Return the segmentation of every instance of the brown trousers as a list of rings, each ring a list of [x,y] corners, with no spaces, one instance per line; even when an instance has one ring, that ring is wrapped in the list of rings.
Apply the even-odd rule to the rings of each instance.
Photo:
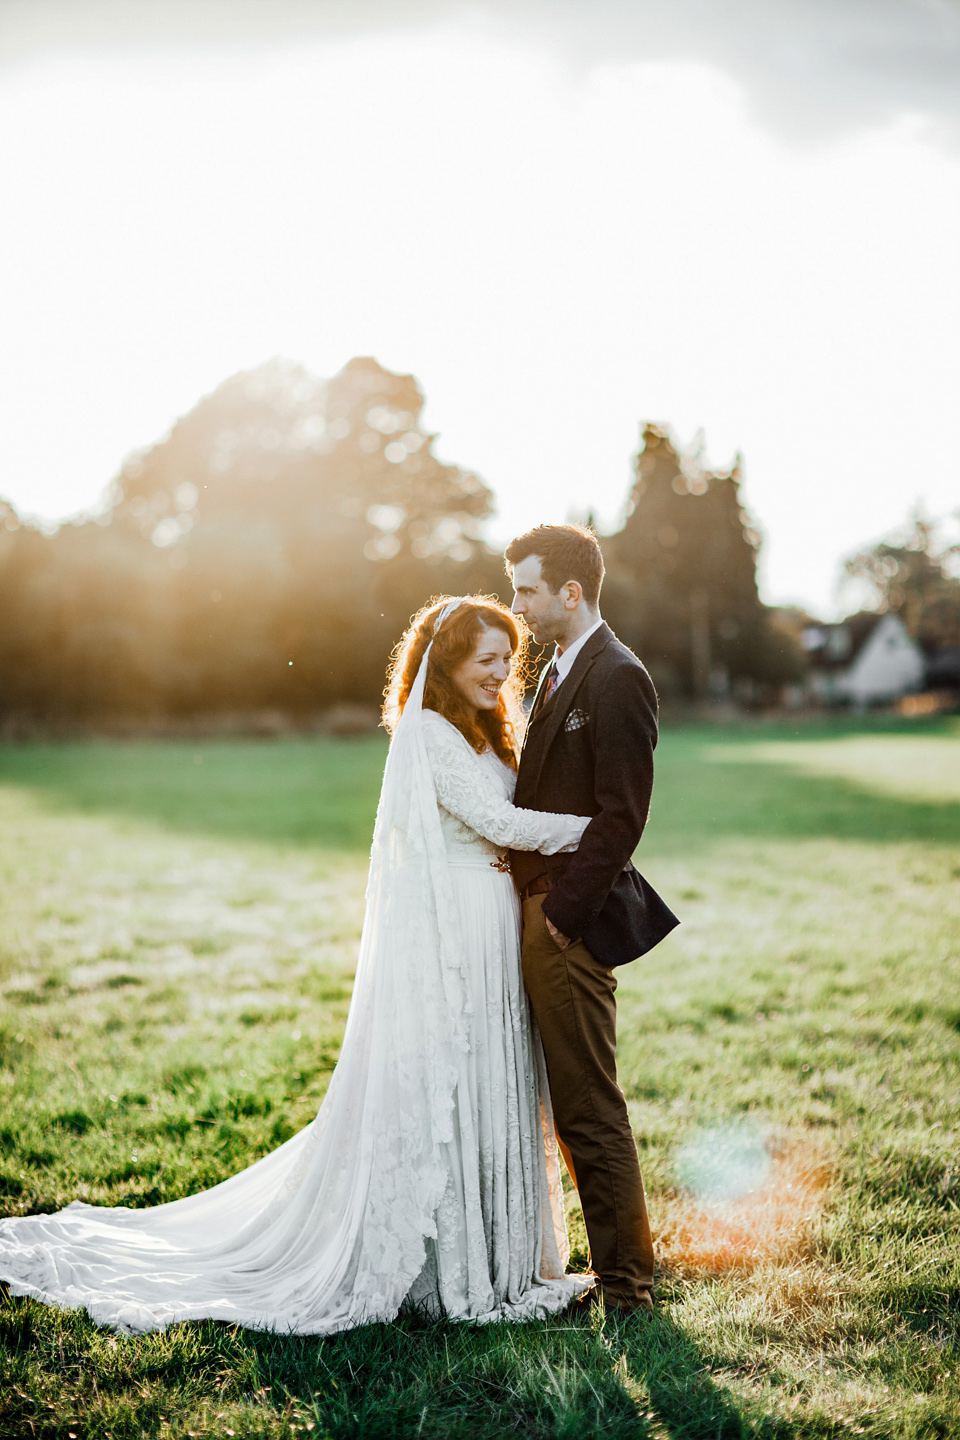
[[[607,1303],[632,1308],[653,1292],[653,1247],[636,1147],[625,1100],[616,1076],[616,979],[579,940],[560,950],[548,931],[542,911],[544,895],[534,895],[523,902],[522,964],[524,980],[543,1043],[558,1138],[582,1204],[590,1250],[590,1259]]]

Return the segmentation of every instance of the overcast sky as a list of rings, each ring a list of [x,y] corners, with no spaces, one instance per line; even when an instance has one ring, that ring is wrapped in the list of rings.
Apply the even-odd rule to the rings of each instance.
[[[720,465],[745,452],[745,497],[764,535],[764,596],[834,612],[841,555],[899,524],[918,498],[935,514],[960,506],[956,427],[960,355],[960,9],[955,0],[778,0],[554,0],[472,4],[191,0],[187,4],[8,0],[0,8],[0,395],[0,491],[26,512],[56,518],[93,504],[129,449],[148,443],[226,375],[280,353],[325,376],[358,353],[419,377],[442,455],[480,471],[500,505],[492,537],[591,506],[607,526],[617,522],[641,420],[668,423],[684,444],[703,430],[708,458]]]

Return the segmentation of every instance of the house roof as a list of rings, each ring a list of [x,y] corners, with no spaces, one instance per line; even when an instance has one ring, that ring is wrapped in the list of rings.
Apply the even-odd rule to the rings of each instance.
[[[812,623],[804,629],[802,639],[812,667],[818,670],[844,670],[850,665],[876,627],[887,616],[873,612],[861,611],[839,622],[830,624]]]

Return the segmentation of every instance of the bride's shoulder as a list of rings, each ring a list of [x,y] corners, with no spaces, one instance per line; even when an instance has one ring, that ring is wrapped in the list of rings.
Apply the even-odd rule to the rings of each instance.
[[[430,766],[435,774],[459,774],[473,773],[478,756],[457,726],[436,711],[423,709],[423,736],[426,753]]]
[[[480,754],[456,725],[438,712],[424,708],[423,714],[424,737],[428,753],[433,767],[453,765],[460,771],[469,768],[472,773],[478,762],[484,759],[487,753]]]
[[[440,742],[458,742],[462,746],[471,749],[468,742],[458,727],[438,712],[431,709],[424,708],[421,716],[425,734],[430,738]]]

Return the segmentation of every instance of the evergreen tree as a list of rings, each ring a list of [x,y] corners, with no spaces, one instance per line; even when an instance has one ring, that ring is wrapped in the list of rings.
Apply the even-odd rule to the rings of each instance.
[[[621,638],[642,656],[664,692],[700,696],[739,679],[775,685],[800,676],[800,655],[789,637],[775,628],[757,593],[756,568],[760,539],[740,501],[741,463],[739,455],[729,473],[705,469],[698,454],[681,455],[664,429],[646,424],[623,527],[604,544],[610,573],[605,592],[605,608]]]

